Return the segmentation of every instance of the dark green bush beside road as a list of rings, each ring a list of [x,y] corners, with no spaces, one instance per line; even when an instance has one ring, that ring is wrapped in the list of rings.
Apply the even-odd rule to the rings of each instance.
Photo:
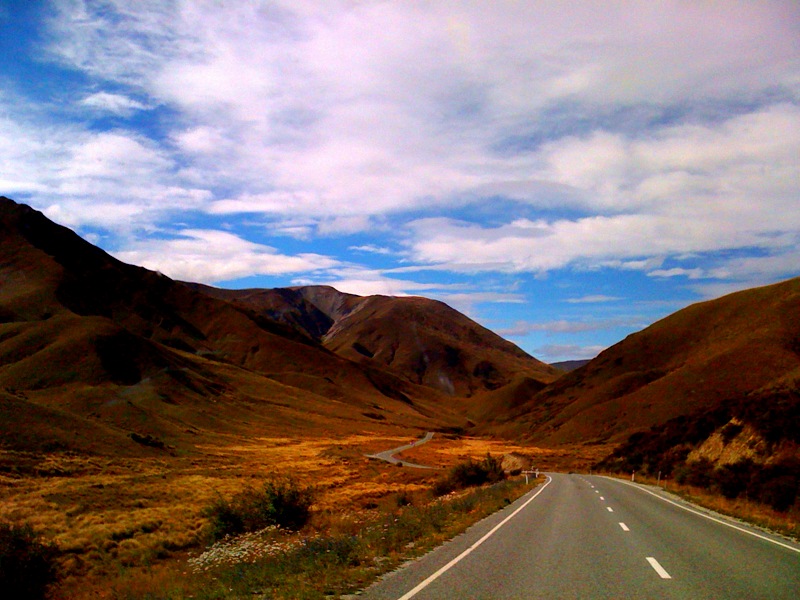
[[[452,467],[445,477],[436,482],[433,488],[434,495],[441,496],[456,490],[479,486],[489,483],[495,483],[505,479],[506,475],[502,468],[499,460],[488,454],[480,463],[469,459]]]
[[[313,489],[299,486],[291,480],[270,480],[265,483],[261,489],[248,488],[228,500],[220,498],[209,507],[207,513],[211,521],[213,539],[220,539],[228,535],[233,535],[260,530],[273,525],[290,530],[300,530],[310,519],[310,509],[313,502]]]
[[[755,410],[749,405],[730,402],[702,413],[678,417],[648,431],[635,433],[609,456],[595,465],[595,469],[629,474],[633,471],[653,477],[669,478],[677,483],[703,488],[730,499],[741,498],[762,503],[783,513],[800,503],[800,461],[798,457],[773,456],[768,460],[755,461],[747,457],[732,464],[716,465],[706,459],[687,461],[690,452],[716,431],[720,433],[723,443],[727,445],[743,430],[742,420],[764,436],[767,446],[764,457],[769,457],[780,442],[796,442],[799,434],[793,427],[800,409],[800,401],[793,395],[791,403],[782,395],[769,409],[786,419],[787,429],[780,435],[778,426],[762,414],[749,420]],[[737,424],[731,418],[741,419]]]
[[[56,561],[59,551],[55,545],[40,540],[31,527],[26,524],[18,525],[0,522],[0,595],[5,598],[14,599],[36,600],[46,598],[48,589],[59,578]]]

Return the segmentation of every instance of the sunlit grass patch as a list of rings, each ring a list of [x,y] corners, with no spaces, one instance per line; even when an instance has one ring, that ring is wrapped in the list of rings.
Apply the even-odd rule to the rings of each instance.
[[[273,527],[218,542],[188,562],[191,585],[187,586],[186,573],[174,574],[183,583],[166,581],[163,577],[152,583],[160,586],[160,590],[146,589],[140,583],[135,590],[117,588],[113,597],[122,600],[149,598],[192,598],[200,600],[261,597],[274,598],[323,598],[353,592],[366,586],[381,574],[396,567],[406,560],[420,555],[441,542],[458,534],[474,522],[508,504],[531,488],[520,481],[500,483],[440,498],[380,511],[373,511],[356,519],[347,514],[335,522],[329,514],[323,528],[317,523],[300,532],[289,532]]]
[[[256,487],[270,476],[293,476],[302,486],[313,486],[317,492],[312,507],[312,518],[299,537],[356,535],[377,516],[429,502],[429,491],[441,471],[400,468],[366,458],[366,454],[407,443],[409,437],[370,435],[365,434],[324,438],[249,438],[229,436],[216,445],[205,445],[194,454],[143,459],[69,455],[22,456],[0,449],[0,520],[29,523],[61,550],[60,565],[65,576],[61,593],[64,598],[114,597],[109,590],[119,588],[121,597],[179,598],[188,593],[182,572],[191,573],[185,559],[201,554],[209,538],[210,521],[203,510],[217,498],[230,498],[248,487]],[[480,443],[468,455],[478,459],[485,455],[486,444]],[[369,576],[376,568],[367,563],[358,566]],[[146,581],[156,582],[162,592],[146,585]],[[142,595],[129,595],[129,590],[140,590]],[[380,556],[381,565],[389,559]]]

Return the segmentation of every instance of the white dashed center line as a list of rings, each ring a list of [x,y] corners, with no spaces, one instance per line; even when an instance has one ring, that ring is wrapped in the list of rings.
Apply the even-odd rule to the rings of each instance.
[[[611,507],[607,507],[607,510],[610,512],[614,512],[612,508]]]
[[[604,500],[604,497],[602,496],[600,496],[600,500]]]
[[[651,566],[658,574],[662,579],[670,579],[672,578],[669,574],[658,562],[655,558],[651,557],[646,557],[646,559]]]
[[[619,525],[623,531],[630,531],[630,530],[626,524],[622,522],[620,522]]]

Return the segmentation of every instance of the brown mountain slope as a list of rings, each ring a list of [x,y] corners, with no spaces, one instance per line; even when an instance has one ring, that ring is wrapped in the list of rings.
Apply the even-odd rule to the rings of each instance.
[[[413,382],[429,386],[451,395],[469,396],[481,391],[496,389],[521,376],[547,383],[555,380],[560,373],[555,369],[535,359],[517,347],[441,302],[419,297],[393,298],[382,296],[372,296],[361,300],[358,305],[336,321],[324,338],[324,345],[342,356],[369,364],[378,364]]]
[[[800,278],[774,285],[745,291],[690,306],[629,337],[605,351],[587,365],[566,375],[519,407],[498,429],[526,434],[535,440],[558,443],[597,440],[621,441],[634,431],[642,430],[680,416],[714,408],[724,401],[740,397],[785,380],[800,363]]]
[[[463,397],[499,388],[520,377],[527,377],[544,385],[556,379],[560,372],[528,355],[520,349],[441,302],[419,297],[356,296],[342,293],[329,286],[313,286],[268,290],[221,290],[204,286],[194,286],[206,294],[229,301],[242,308],[264,317],[276,320],[322,343],[338,355],[366,366],[388,371],[412,383],[427,386],[449,395]]]
[[[0,197],[0,433],[5,444],[63,447],[126,452],[117,448],[119,439],[127,439],[129,452],[141,450],[143,436],[151,435],[179,445],[199,435],[299,427],[344,430],[382,423],[429,428],[464,424],[464,419],[444,408],[435,392],[337,356],[297,330],[138,267],[123,264],[27,206]],[[130,441],[135,433],[141,442]]]

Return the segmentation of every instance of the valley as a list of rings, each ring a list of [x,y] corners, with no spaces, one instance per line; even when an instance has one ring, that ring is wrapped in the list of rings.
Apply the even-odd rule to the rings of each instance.
[[[441,522],[390,552],[394,562],[450,535],[527,491],[522,486],[521,470],[629,473],[671,481],[734,501],[756,501],[773,512],[792,533],[800,515],[800,278],[744,291],[689,306],[620,341],[591,360],[554,367],[539,360],[444,303],[420,297],[356,296],[325,286],[231,290],[181,281],[120,261],[29,207],[0,197],[0,522],[25,523],[57,546],[61,593],[68,597],[144,598],[168,579],[173,585],[211,543],[209,507],[277,478],[314,488],[312,518],[301,532],[269,532],[271,543],[302,544],[304,539],[370,539],[366,531],[379,521],[455,505],[453,521]],[[439,497],[433,490],[460,468],[469,473],[482,461],[503,471],[502,482],[473,491],[458,488]],[[431,431],[431,441],[403,450],[396,458],[435,469],[396,466],[367,456],[411,443]],[[350,586],[366,584],[384,568],[369,567]],[[382,566],[380,552],[365,542],[360,549]],[[465,500],[485,492],[491,500]]]

